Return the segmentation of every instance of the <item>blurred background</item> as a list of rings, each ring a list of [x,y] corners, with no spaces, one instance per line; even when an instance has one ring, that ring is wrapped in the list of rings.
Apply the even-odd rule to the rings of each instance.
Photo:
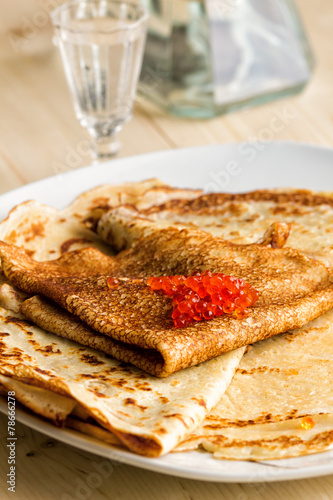
[[[49,13],[63,2],[59,0],[0,0],[0,193],[23,184],[51,175],[78,168],[91,162],[85,133],[75,117],[59,53],[52,43],[52,29]],[[233,111],[230,115],[217,113],[210,119],[201,120],[173,115],[166,105],[170,100],[167,93],[162,105],[156,105],[156,99],[148,99],[142,96],[147,86],[147,78],[136,103],[134,117],[121,133],[122,148],[120,157],[166,149],[224,142],[253,141],[266,135],[261,131],[270,130],[265,140],[288,140],[310,142],[325,145],[333,145],[332,108],[333,64],[332,52],[333,46],[333,3],[328,0],[296,0],[295,4],[300,14],[316,62],[305,88],[296,95]],[[171,40],[173,45],[181,51],[184,46],[178,31]],[[146,5],[154,15],[159,2],[145,0]],[[278,117],[285,126],[270,129],[273,117]],[[229,7],[242,0],[224,0]],[[189,61],[186,52],[183,61]],[[148,94],[153,91],[148,85]],[[182,60],[178,52],[178,63]],[[177,62],[173,59],[173,70]],[[147,41],[151,40],[151,31]]]

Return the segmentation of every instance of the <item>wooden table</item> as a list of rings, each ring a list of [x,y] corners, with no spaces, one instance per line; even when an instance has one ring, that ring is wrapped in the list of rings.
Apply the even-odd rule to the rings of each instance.
[[[19,439],[17,449],[17,494],[7,492],[6,477],[7,472],[6,417],[0,415],[1,446],[0,451],[0,468],[1,472],[0,499],[15,498],[19,500],[59,500],[80,499],[148,500],[157,498],[161,500],[246,500],[279,499],[292,500],[307,499],[326,500],[333,499],[333,475],[320,478],[279,483],[229,484],[211,483],[175,478],[114,463],[112,473],[102,480],[98,488],[85,488],[87,475],[91,470],[91,461],[102,462],[101,458],[60,443],[22,425],[18,425]],[[274,132],[274,140],[292,140],[333,146],[333,31],[333,4],[325,0],[297,0],[316,56],[316,68],[311,82],[299,96],[207,121],[192,121],[166,115],[139,102],[136,107],[133,119],[120,134],[123,145],[120,157],[166,149],[215,143],[254,140],[268,124],[273,115],[286,109],[296,116],[282,130]],[[35,58],[17,56],[0,61],[0,193],[48,176],[88,164],[91,158],[78,152],[80,142],[87,139],[74,116],[58,53],[54,52]]]

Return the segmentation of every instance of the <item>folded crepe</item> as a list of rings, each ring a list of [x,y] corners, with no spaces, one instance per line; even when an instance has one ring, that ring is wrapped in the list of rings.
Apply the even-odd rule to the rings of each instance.
[[[46,390],[37,386],[33,386],[3,375],[0,375],[0,386],[4,388],[6,392],[4,394],[8,397],[8,391],[14,391],[15,395],[15,401],[17,401],[34,412],[50,420],[58,426],[63,425],[68,416],[72,413],[77,403],[74,399]]]
[[[171,450],[190,432],[195,429],[223,394],[231,379],[243,353],[243,348],[221,356],[199,366],[187,369],[172,375],[167,379],[159,379],[149,375],[131,365],[120,362],[96,350],[80,346],[75,342],[57,337],[33,325],[24,316],[0,307],[0,374],[16,381],[35,386],[69,399],[78,403],[105,429],[119,438],[120,442],[135,452],[148,456],[158,456]],[[75,422],[71,418],[71,427],[80,428],[93,435],[93,430],[88,426]],[[47,414],[39,404],[39,413],[49,418]],[[98,431],[98,436],[105,438],[105,433]],[[63,412],[68,414],[68,407],[64,407]]]
[[[320,260],[328,266],[333,267],[332,225],[333,221],[333,200],[332,193],[318,193],[307,190],[284,189],[282,190],[260,190],[251,192],[235,194],[227,193],[212,193],[198,196],[191,200],[176,199],[146,207],[137,207],[137,217],[145,218],[163,227],[176,224],[182,227],[198,228],[238,244],[250,244],[259,241],[268,228],[277,222],[291,225],[287,245],[300,250],[310,256]],[[105,238],[118,249],[122,241],[112,240],[112,231],[107,239],[102,220],[98,229],[103,232]],[[102,217],[107,225],[111,217],[107,214]]]
[[[187,200],[192,199],[203,193],[198,189],[193,189],[175,188],[163,183],[157,179],[150,179],[142,182],[130,182],[119,185],[103,185],[85,192],[80,195],[67,207],[63,210],[63,214],[71,216],[75,214],[76,219],[90,229],[94,229],[102,215],[107,212],[113,207],[128,204],[141,210],[145,210],[156,204],[162,204],[174,199],[182,199]]]
[[[13,208],[6,219],[0,222],[0,240],[23,248],[36,260],[53,260],[71,250],[92,246],[100,249],[103,253],[112,254],[110,246],[103,243],[93,230],[102,215],[113,207],[126,203],[139,209],[149,208],[152,204],[165,202],[173,198],[182,199],[189,199],[201,194],[200,190],[179,189],[168,186],[156,179],[134,183],[126,183],[119,185],[104,185],[93,189],[82,194],[74,200],[72,204],[62,210],[58,210],[34,201],[27,201]]]
[[[0,246],[1,266],[6,277],[21,290],[31,295],[38,294],[48,298],[76,317],[93,330],[116,342],[112,347],[112,355],[118,359],[128,361],[148,372],[159,377],[165,377],[181,369],[192,366],[234,349],[303,325],[328,310],[333,304],[333,288],[327,268],[321,263],[291,249],[265,247],[261,245],[236,245],[198,230],[177,228],[159,229],[139,219],[142,237],[133,242],[131,248],[122,252],[115,257],[110,257],[93,248],[88,248],[67,253],[56,261],[36,262],[21,249],[2,242]],[[172,304],[169,298],[153,292],[147,285],[147,278],[152,275],[175,274],[189,274],[199,270],[209,270],[243,278],[260,292],[259,300],[244,320],[227,315],[208,321],[197,322],[185,328],[174,328],[171,316]],[[108,287],[107,281],[110,276],[119,276],[119,287],[113,290]],[[136,230],[136,220],[127,224],[129,239]],[[52,325],[41,325],[53,332]]]

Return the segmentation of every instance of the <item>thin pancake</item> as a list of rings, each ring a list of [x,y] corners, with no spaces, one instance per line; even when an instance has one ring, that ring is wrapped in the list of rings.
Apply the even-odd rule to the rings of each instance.
[[[85,192],[76,198],[63,212],[64,216],[69,215],[73,215],[89,229],[94,229],[102,215],[108,211],[113,207],[126,204],[145,210],[154,205],[166,203],[173,199],[192,199],[202,194],[202,190],[184,189],[176,188],[166,185],[156,178],[136,183],[125,183],[121,185],[104,185]]]
[[[0,375],[0,383],[7,391],[6,395],[8,396],[8,391],[14,391],[15,395],[14,399],[34,412],[52,421],[58,426],[63,426],[67,418],[73,411],[77,403],[74,399],[50,391],[46,391],[45,389],[26,384],[11,377],[5,377],[4,375]]]
[[[89,246],[94,246],[107,254],[113,254],[108,246],[103,244],[93,231],[88,229],[71,213],[65,214],[53,208],[39,203],[35,201],[28,201],[13,208],[6,219],[0,223],[0,239],[9,243],[14,244],[23,248],[36,260],[52,260],[62,255],[71,250],[82,248]]]
[[[101,425],[112,432],[128,447],[135,452],[149,456],[157,456],[171,450],[190,432],[195,429],[212,407],[216,404],[228,385],[243,353],[243,349],[221,356],[198,367],[193,367],[171,376],[167,379],[157,379],[132,366],[115,360],[94,350],[57,337],[38,328],[26,321],[24,317],[0,308],[0,373],[71,398],[82,404]]]
[[[194,449],[201,445],[219,458],[244,459],[256,460],[281,458],[323,451],[333,447],[333,310],[330,311],[301,328],[255,344],[244,356],[228,389],[216,406],[197,429],[179,446],[177,450]]]
[[[108,257],[95,249],[85,249],[68,253],[56,261],[39,263],[27,256],[22,250],[4,243],[0,243],[0,253],[4,273],[18,288],[30,294],[41,294],[51,299],[95,330],[120,342],[141,348],[139,356],[131,361],[150,373],[162,377],[188,366],[192,366],[222,353],[303,325],[329,309],[333,304],[333,288],[327,268],[322,264],[294,250],[266,248],[259,245],[236,245],[197,230],[170,228],[166,230],[153,230],[149,226],[149,234],[139,240],[128,250],[114,258]],[[256,307],[251,308],[249,316],[242,320],[227,315],[208,321],[198,322],[183,329],[174,329],[171,317],[171,303],[169,298],[152,292],[144,279],[131,277],[164,274],[187,274],[204,269],[221,272],[245,279],[261,293]],[[109,275],[127,276],[120,279],[119,288],[111,291],[107,285]],[[145,349],[150,350],[146,360],[141,355]],[[119,348],[116,356],[122,360],[123,351]],[[155,356],[152,362],[152,352]]]
[[[12,209],[7,218],[0,223],[0,239],[23,248],[36,260],[54,260],[68,251],[89,246],[93,246],[108,254],[112,253],[109,246],[105,245],[96,235],[93,230],[101,215],[119,204],[128,203],[135,207],[145,209],[156,203],[162,203],[174,198],[181,199],[190,199],[200,194],[201,190],[190,190],[173,188],[162,183],[156,179],[135,183],[127,183],[119,185],[106,185],[98,187],[84,193],[74,200],[72,204],[60,211],[34,201],[28,201],[21,204]]]
[[[268,227],[277,222],[287,223],[291,225],[291,229],[287,244],[291,247],[298,249],[332,267],[333,263],[333,199],[332,194],[318,193],[302,190],[291,189],[282,191],[274,190],[261,190],[252,192],[235,194],[225,193],[215,193],[199,196],[192,200],[171,200],[163,204],[157,204],[137,212],[137,217],[143,217],[147,218],[163,227],[173,224],[183,227],[199,228],[235,243],[250,244],[259,240]]]

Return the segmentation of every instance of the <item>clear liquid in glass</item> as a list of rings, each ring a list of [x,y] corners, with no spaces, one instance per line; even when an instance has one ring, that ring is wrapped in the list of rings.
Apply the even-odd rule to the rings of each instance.
[[[71,23],[65,33],[62,33],[58,43],[63,59],[66,74],[74,101],[75,110],[80,123],[95,137],[102,137],[112,133],[131,117],[136,86],[141,64],[141,56],[144,41],[139,30],[131,33],[125,32],[103,33],[104,29],[117,28],[117,20],[99,18],[76,20]]]

